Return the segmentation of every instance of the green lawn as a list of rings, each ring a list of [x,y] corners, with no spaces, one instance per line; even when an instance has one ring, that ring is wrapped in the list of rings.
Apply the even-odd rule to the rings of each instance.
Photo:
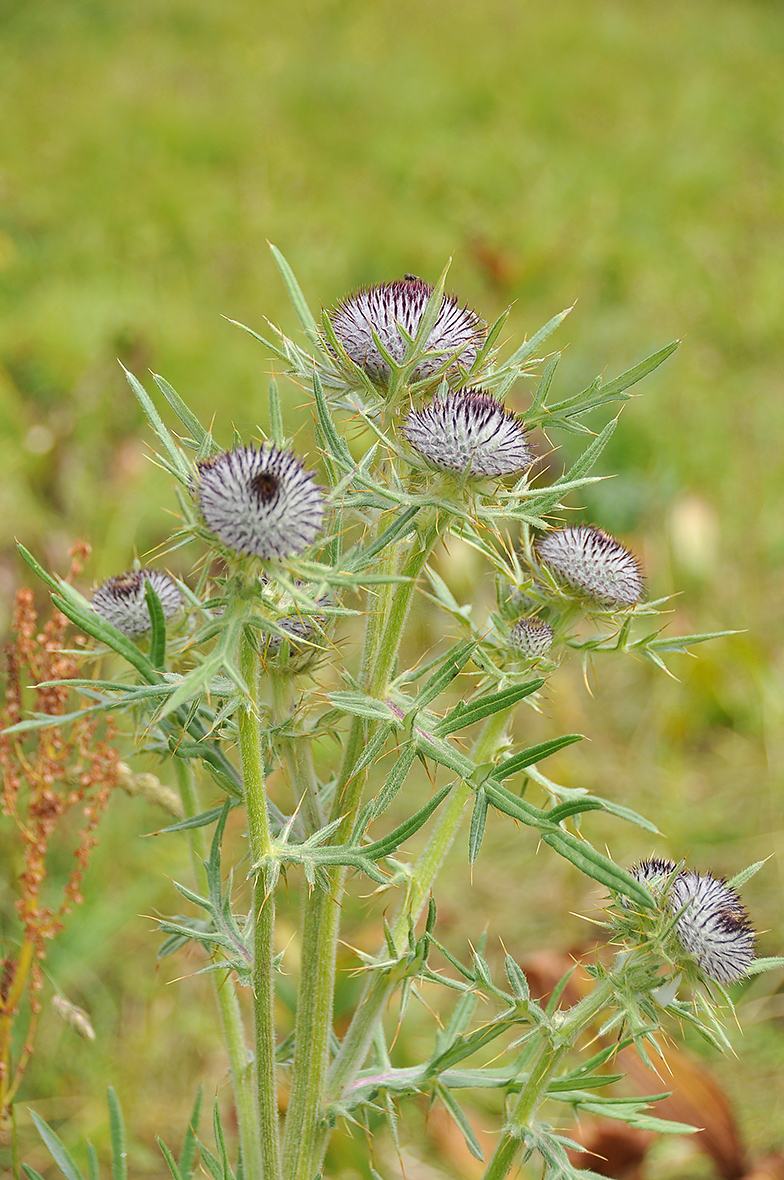
[[[510,329],[518,337],[577,300],[553,347],[567,346],[557,378],[565,392],[584,387],[599,371],[618,372],[676,336],[684,344],[625,409],[601,471],[619,473],[582,497],[589,516],[642,552],[655,598],[681,588],[672,629],[745,631],[673,663],[678,682],[642,666],[599,664],[591,696],[576,665],[559,671],[547,716],[527,719],[535,735],[580,730],[592,739],[558,756],[562,781],[595,788],[653,817],[667,834],[657,850],[730,875],[751,860],[773,858],[745,890],[768,955],[782,950],[782,856],[784,449],[784,202],[783,9],[767,0],[552,0],[548,3],[295,0],[287,5],[237,0],[5,0],[0,20],[0,621],[6,629],[13,590],[24,576],[12,545],[15,536],[61,569],[72,538],[85,535],[95,547],[90,579],[121,570],[164,537],[174,505],[165,478],[147,460],[149,439],[115,358],[144,378],[149,368],[165,375],[229,443],[232,422],[245,433],[264,423],[269,359],[222,315],[263,329],[265,315],[295,329],[266,239],[283,249],[313,305],[330,305],[355,286],[415,272],[433,281],[451,254],[453,290],[490,320],[512,302]],[[193,969],[181,961],[155,975],[153,914],[177,907],[167,877],[186,872],[184,848],[127,836],[160,825],[160,816],[125,798],[114,801],[84,907],[52,954],[49,967],[74,999],[90,1007],[100,1032],[95,1046],[79,1043],[49,1015],[23,1096],[74,1140],[87,1133],[101,1141],[105,1084],[117,1086],[139,1142],[134,1176],[161,1175],[153,1132],[183,1126],[199,1070],[227,1091],[211,1031],[211,998],[196,980],[165,986]],[[521,899],[510,886],[520,862],[499,825],[469,885],[457,859],[447,878],[468,895],[472,932],[486,923],[522,954],[541,943],[563,949],[586,932],[569,913],[585,904],[571,877],[540,853]],[[784,1136],[773,1080],[784,1065],[780,975],[753,984],[753,1024],[736,1060],[717,1064],[756,1152],[771,1151]],[[645,834],[613,822],[605,836],[618,859],[648,854]],[[307,396],[288,385],[289,422],[310,438]],[[366,1176],[362,1150],[346,1148],[344,1178]],[[556,467],[573,454],[574,440],[554,436]],[[526,389],[509,399],[524,409]]]

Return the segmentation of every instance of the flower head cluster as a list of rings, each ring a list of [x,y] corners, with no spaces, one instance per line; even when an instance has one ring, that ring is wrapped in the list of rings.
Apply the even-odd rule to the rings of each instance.
[[[441,469],[477,477],[498,477],[525,471],[534,462],[534,454],[527,441],[525,430],[516,416],[489,394],[479,389],[467,389],[436,396],[424,409],[411,411],[405,420],[403,431],[410,444],[432,464]]]
[[[510,633],[510,640],[525,658],[536,659],[543,657],[551,648],[553,641],[553,628],[547,621],[536,618],[524,618],[517,621],[513,626]]]
[[[537,550],[542,561],[572,588],[603,604],[616,607],[632,607],[642,599],[644,588],[643,576],[639,559],[615,539],[594,526],[581,525],[557,530],[546,534],[537,541]]]
[[[350,359],[364,370],[373,381],[384,383],[390,379],[390,367],[373,339],[374,335],[395,362],[402,362],[408,346],[400,328],[414,338],[434,288],[415,276],[407,276],[402,280],[363,289],[342,301],[329,315],[333,329]],[[435,324],[425,343],[425,349],[435,355],[423,359],[413,374],[413,380],[421,380],[440,370],[447,362],[458,363],[465,369],[471,369],[485,335],[485,324],[469,307],[461,307],[455,298],[444,294]]]
[[[198,506],[207,528],[228,548],[241,555],[254,555],[265,559],[289,557],[300,553],[312,543],[321,529],[323,516],[323,495],[312,473],[306,470],[294,454],[267,443],[262,449],[240,446],[199,463],[199,478],[196,493]]]
[[[664,895],[668,910],[676,916],[675,931],[682,947],[696,962],[705,975],[719,983],[731,983],[746,975],[755,958],[755,933],[745,908],[735,890],[722,879],[688,870],[677,872],[673,861],[654,859],[643,862],[632,870],[632,875],[651,886],[655,894]]]
[[[95,590],[91,604],[99,615],[112,624],[127,637],[134,638],[147,634],[151,629],[151,620],[146,598],[146,585],[148,581],[160,600],[164,616],[167,621],[183,606],[183,595],[174,580],[166,573],[145,568],[137,571],[130,571],[111,577]]]

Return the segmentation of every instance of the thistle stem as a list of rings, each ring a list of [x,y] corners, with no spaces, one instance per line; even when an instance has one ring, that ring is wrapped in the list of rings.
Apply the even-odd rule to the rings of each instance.
[[[284,1138],[284,1165],[286,1180],[313,1180],[328,1141],[322,1126],[333,1006],[335,969],[340,916],[340,901],[346,872],[341,868],[329,872],[327,887],[303,891],[301,974],[297,1002],[293,1079]],[[381,596],[382,627],[370,614],[367,620],[362,658],[363,686],[369,695],[380,696],[385,690],[395,664],[416,583],[441,533],[437,513],[433,511],[420,520],[420,529],[401,571],[408,579]],[[336,844],[346,840],[350,834],[361,800],[365,776],[352,774],[373,726],[355,716],[350,727],[329,820],[342,819],[334,838]]]
[[[248,1048],[235,980],[229,969],[220,981],[213,973],[212,979],[224,1044],[227,1052],[242,1155],[248,1175],[262,1175],[258,1118],[253,1087],[253,1064]],[[188,763],[183,759],[174,757],[173,761],[185,818],[190,819],[199,814],[201,809],[197,788]],[[187,830],[193,871],[197,889],[206,892],[206,876],[204,865],[208,852],[204,828],[191,828]]]
[[[416,922],[424,906],[442,863],[457,834],[467,805],[474,793],[471,785],[461,781],[455,787],[441,810],[437,823],[411,874],[406,894],[391,925],[391,933],[398,955],[403,953],[410,923]],[[329,1074],[328,1093],[336,1100],[353,1081],[363,1065],[372,1044],[376,1030],[397,985],[396,980],[385,974],[376,976],[360,1000]],[[507,726],[515,708],[509,708],[492,715],[485,724],[472,752],[472,760],[479,765],[494,760],[505,742]]]
[[[304,731],[295,737],[283,737],[275,745],[286,771],[287,779],[293,793],[295,808],[301,806],[309,834],[317,831],[324,823],[319,797],[318,783],[313,762],[311,736]],[[272,720],[277,725],[294,717],[297,706],[296,678],[292,674],[282,675],[270,669],[269,675],[272,691]]]
[[[272,856],[273,850],[266,800],[264,767],[258,706],[259,657],[248,636],[243,631],[239,654],[240,670],[250,693],[247,707],[239,713],[239,743],[252,863],[255,871],[253,890],[253,961],[252,978],[255,1050],[256,1092],[260,1134],[261,1169],[258,1174],[261,1180],[281,1180],[280,1150],[278,1117],[274,1015],[275,986],[274,947],[275,900]]]
[[[554,1019],[552,1030],[542,1029],[543,1043],[533,1062],[527,1079],[519,1095],[500,1140],[481,1180],[503,1180],[509,1173],[526,1131],[533,1128],[536,1111],[546,1095],[547,1087],[563,1057],[613,996],[613,982],[610,977],[599,982],[590,993],[563,1015],[560,1020]]]

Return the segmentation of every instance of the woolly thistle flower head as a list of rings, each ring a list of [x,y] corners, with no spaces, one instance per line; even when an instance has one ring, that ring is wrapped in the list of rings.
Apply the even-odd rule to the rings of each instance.
[[[306,470],[292,451],[281,451],[270,443],[259,449],[241,446],[198,463],[199,476],[196,491],[197,504],[207,528],[228,548],[241,555],[254,555],[265,559],[289,557],[301,553],[312,543],[321,530],[323,515],[323,495],[312,473]]]
[[[531,466],[535,456],[527,441],[525,430],[516,416],[489,394],[479,389],[467,389],[436,396],[425,408],[409,412],[403,427],[404,435],[412,446],[430,463],[438,468],[479,478],[496,477],[523,472]]]
[[[523,657],[530,659],[538,659],[547,654],[553,644],[553,628],[547,621],[535,618],[525,618],[517,621],[512,628],[510,634],[510,641],[519,650]]]
[[[701,875],[693,871],[685,871],[678,874],[672,882],[667,897],[667,904],[672,913],[679,915],[676,920],[677,937],[686,952],[693,957],[704,974],[719,983],[731,983],[746,975],[755,958],[755,932],[750,922],[747,912],[735,890],[723,880],[709,874]]]
[[[373,339],[374,332],[384,348],[396,362],[402,362],[408,345],[399,329],[398,324],[412,337],[416,335],[434,288],[414,275],[404,279],[360,290],[344,300],[328,314],[335,333],[350,359],[364,370],[373,381],[384,384],[390,379],[390,367]],[[472,366],[485,335],[485,324],[473,310],[460,306],[455,298],[444,293],[436,322],[425,344],[425,350],[435,354],[422,360],[414,372],[413,381],[430,377],[450,361],[450,369],[457,362],[467,371]]]
[[[545,535],[536,542],[540,559],[565,582],[574,589],[602,604],[615,607],[632,607],[642,599],[644,588],[642,569],[636,556],[613,538],[596,527],[583,525],[556,530]]]
[[[111,577],[95,590],[92,599],[92,606],[99,615],[128,637],[135,638],[147,634],[151,629],[151,621],[146,598],[146,583],[149,582],[160,600],[165,620],[171,619],[183,605],[183,595],[173,579],[164,572],[148,569],[134,570]]]

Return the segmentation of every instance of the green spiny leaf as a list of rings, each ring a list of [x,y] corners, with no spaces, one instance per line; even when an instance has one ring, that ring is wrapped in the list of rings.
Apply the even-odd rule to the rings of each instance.
[[[483,1161],[485,1156],[465,1114],[453,1095],[443,1085],[437,1084],[435,1088],[437,1094],[461,1131],[469,1151],[476,1159]]]
[[[301,325],[309,339],[314,343],[319,344],[319,340],[316,322],[309,308],[299,285],[290,266],[280,251],[273,244],[269,243],[270,248],[275,262],[281,275],[290,300]]]
[[[476,793],[474,806],[471,819],[469,838],[469,863],[472,867],[478,855],[484,834],[488,807],[487,794],[481,786]]]
[[[191,434],[194,441],[200,445],[208,443],[211,437],[209,433],[201,424],[196,416],[168,382],[161,376],[153,374],[153,379],[171,407]]]
[[[539,762],[560,750],[578,741],[583,740],[583,736],[578,734],[568,734],[527,748],[498,764],[494,769],[492,775],[494,779],[503,780],[515,773]]]
[[[543,686],[545,681],[539,678],[526,683],[509,687],[498,692],[484,695],[468,703],[460,701],[434,728],[434,733],[439,737],[443,737],[505,709],[511,708],[514,704],[535,692]]]

